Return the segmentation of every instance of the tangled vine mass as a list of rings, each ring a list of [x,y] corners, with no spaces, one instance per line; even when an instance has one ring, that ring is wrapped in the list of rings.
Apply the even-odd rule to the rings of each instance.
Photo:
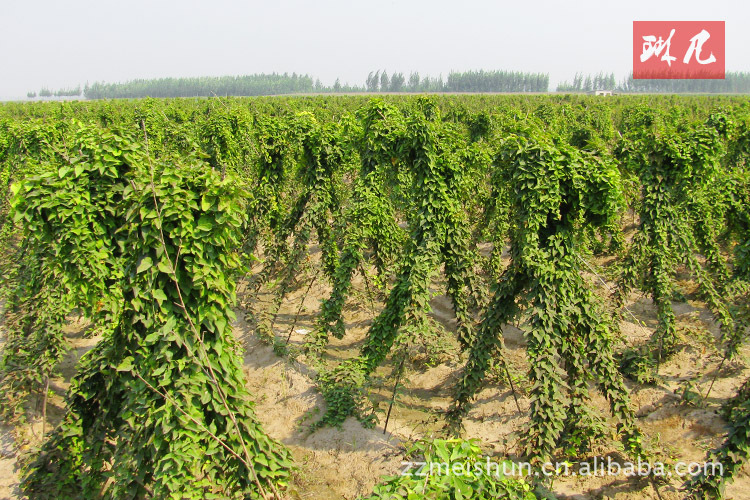
[[[296,491],[293,452],[262,429],[242,367],[244,347],[233,333],[236,315],[242,313],[279,356],[307,363],[326,406],[309,431],[356,417],[366,426],[384,423],[372,387],[392,376],[392,407],[406,373],[449,360],[460,368],[451,385],[452,403],[440,413],[442,440],[420,441],[411,452],[428,462],[446,454],[476,462],[481,450],[476,442],[459,439],[479,394],[488,385],[499,385],[512,396],[526,429],[515,451],[535,467],[559,457],[584,457],[597,446],[610,446],[632,459],[655,460],[629,395],[633,387],[663,384],[663,368],[689,341],[675,309],[687,294],[704,305],[719,333],[706,342],[718,365],[700,403],[720,409],[728,425],[725,437],[705,458],[723,464],[723,476],[704,472],[681,485],[685,497],[719,499],[750,456],[750,382],[738,383],[733,399],[708,398],[724,367],[743,367],[748,335],[750,260],[750,108],[743,98],[617,97],[605,102],[589,97],[392,96],[384,98],[357,97],[107,101],[78,103],[5,104],[0,110],[0,231],[4,341],[0,362],[0,409],[5,421],[19,425],[34,415],[33,402],[46,395],[71,345],[65,330],[73,318],[84,318],[97,342],[79,360],[65,397],[64,414],[23,461],[21,487],[30,498],[284,498]],[[554,486],[532,476],[499,481],[477,478],[467,482],[389,478],[374,489],[373,498],[543,498]],[[369,306],[371,317],[355,356],[342,360],[330,355],[332,346],[349,335],[348,309]],[[634,318],[629,306],[638,294],[653,305],[654,318],[645,341],[627,346],[619,325]],[[325,291],[304,340],[291,340],[306,297],[315,286]],[[281,308],[302,291],[292,330],[280,331]],[[431,314],[434,295],[445,295],[452,309],[448,328]],[[524,364],[509,356],[505,338],[518,328],[524,341]],[[606,399],[608,411],[601,412],[591,399]]]

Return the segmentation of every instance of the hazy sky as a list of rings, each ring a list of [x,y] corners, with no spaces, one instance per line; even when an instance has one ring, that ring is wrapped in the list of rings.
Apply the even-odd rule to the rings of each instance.
[[[209,2],[142,0],[121,1],[97,0],[0,0],[0,99],[19,98],[44,86],[54,89],[97,81],[117,82],[137,78],[176,76],[232,75],[271,72],[307,73],[330,86],[335,78],[362,85],[369,71],[379,69],[408,73],[413,70],[434,76],[455,70],[500,69],[550,73],[551,84],[571,79],[575,72],[614,72],[619,80],[631,70],[632,20],[726,20],[726,69],[750,71],[750,2],[738,0],[603,0],[563,1],[541,0],[490,1],[394,0],[283,0],[262,2],[213,0]]]

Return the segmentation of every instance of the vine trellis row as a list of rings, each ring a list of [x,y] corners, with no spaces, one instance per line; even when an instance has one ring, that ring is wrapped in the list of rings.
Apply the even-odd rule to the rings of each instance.
[[[716,345],[725,360],[736,360],[747,337],[750,125],[739,104],[720,109],[667,109],[645,102],[606,104],[509,99],[491,110],[466,99],[417,98],[319,102],[212,100],[204,105],[147,100],[133,104],[59,105],[47,121],[28,110],[0,120],[0,181],[9,186],[0,209],[1,239],[9,259],[5,281],[7,342],[1,365],[5,411],[16,415],[52,375],[67,346],[61,327],[75,309],[95,323],[103,339],[82,360],[67,397],[67,414],[25,471],[24,489],[39,497],[121,496],[198,497],[207,494],[269,498],[280,495],[289,478],[290,452],[261,431],[242,380],[240,349],[231,334],[236,281],[257,258],[262,269],[250,279],[250,307],[263,287],[273,295],[258,329],[259,334],[290,354],[304,353],[316,369],[318,386],[328,404],[317,426],[338,424],[351,415],[370,423],[375,418],[367,398],[372,375],[390,355],[400,378],[416,353],[433,353],[450,337],[466,357],[447,416],[449,432],[458,433],[476,395],[495,369],[512,385],[516,369],[506,357],[502,331],[511,323],[522,327],[530,368],[524,381],[531,404],[523,453],[540,463],[562,448],[583,453],[601,436],[602,418],[587,401],[594,387],[604,395],[626,451],[642,457],[648,454],[634,419],[623,377],[658,383],[660,367],[683,342],[671,302],[679,298],[678,269],[690,275],[722,330]],[[329,340],[347,335],[345,307],[355,299],[354,277],[358,272],[382,302],[356,358],[334,365],[325,360]],[[294,289],[318,282],[331,288],[298,352],[274,330],[282,304]],[[648,294],[655,304],[658,324],[649,342],[618,354],[616,324],[634,289]],[[612,309],[583,276],[589,269],[587,254],[608,247],[618,254]],[[734,425],[726,443],[713,454],[736,471],[748,457],[743,389],[733,405]],[[455,335],[432,323],[428,312],[437,282],[452,304]],[[697,478],[690,487],[707,498],[720,495],[726,478]],[[633,211],[633,237],[626,240],[622,229],[625,210]]]

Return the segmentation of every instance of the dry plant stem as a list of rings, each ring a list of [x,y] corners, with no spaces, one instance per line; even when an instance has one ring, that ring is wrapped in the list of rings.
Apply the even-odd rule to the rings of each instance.
[[[311,281],[306,291],[300,304],[296,314],[292,325],[290,329],[285,343],[287,344],[290,342],[291,336],[297,324],[299,317],[304,306],[305,301],[313,285],[317,281],[318,273],[316,272]]]
[[[47,403],[49,388],[49,372],[46,376],[46,380],[44,392],[42,411],[42,429],[41,440],[44,441],[46,430]]]
[[[713,377],[710,385],[706,393],[703,397],[703,402],[705,403],[721,371],[726,360],[727,358],[725,353]]]
[[[653,477],[651,477],[650,480],[651,485],[653,488],[659,500],[663,500],[661,494],[655,481]]]
[[[663,355],[663,351],[664,337],[665,333],[663,331],[659,339],[659,348],[655,373],[658,376],[660,369],[661,364]]]
[[[520,406],[517,396],[515,387],[510,373],[506,362],[503,360],[504,370],[508,379],[509,383],[516,406],[519,413],[523,413]]]
[[[142,121],[144,133],[146,154],[149,164],[150,184],[156,212],[160,222],[159,229],[160,237],[164,250],[165,255],[170,267],[170,276],[174,283],[180,301],[179,306],[184,312],[189,325],[199,342],[199,352],[204,359],[198,357],[185,345],[189,354],[208,367],[209,377],[217,392],[221,396],[222,403],[237,432],[237,436],[242,446],[245,457],[244,463],[252,473],[255,484],[264,500],[268,500],[266,493],[259,480],[252,462],[252,459],[235,416],[229,407],[224,392],[221,388],[207,354],[202,335],[195,326],[185,304],[176,274],[176,269],[168,252],[161,222],[162,217],[155,190],[154,173],[149,151],[148,140],[144,121]],[[275,498],[281,498],[272,482],[269,482]]]
[[[401,360],[401,361],[397,370],[392,396],[389,406],[384,426],[383,434],[386,434],[388,424],[391,413],[392,408],[395,402],[398,387],[403,369],[405,359],[405,355]]]
[[[360,262],[359,268],[363,278],[366,287],[371,310],[371,314],[375,315],[375,310],[372,292],[370,288],[368,277],[363,267]]]
[[[583,259],[580,255],[576,254],[576,257],[595,275],[611,295],[615,292],[598,273],[594,269],[587,261]],[[624,304],[623,307],[628,313],[636,323],[638,326],[643,327],[642,322],[636,318],[636,317],[629,308]]]

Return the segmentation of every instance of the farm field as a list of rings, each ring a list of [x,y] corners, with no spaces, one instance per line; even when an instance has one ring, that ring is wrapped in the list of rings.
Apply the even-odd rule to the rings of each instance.
[[[402,498],[617,499],[750,498],[750,477],[744,467],[750,451],[750,369],[747,365],[750,275],[750,100],[739,96],[387,95],[365,96],[175,99],[8,104],[0,106],[1,361],[0,498],[217,498],[308,499]],[[440,473],[440,466],[470,465],[475,473],[484,461],[529,466],[519,474]],[[582,468],[592,463],[615,463],[622,473],[589,475]],[[631,477],[620,470],[630,463],[648,464],[653,473]],[[428,464],[428,473],[401,474],[404,461]],[[677,473],[683,463],[704,467],[693,475]]]

